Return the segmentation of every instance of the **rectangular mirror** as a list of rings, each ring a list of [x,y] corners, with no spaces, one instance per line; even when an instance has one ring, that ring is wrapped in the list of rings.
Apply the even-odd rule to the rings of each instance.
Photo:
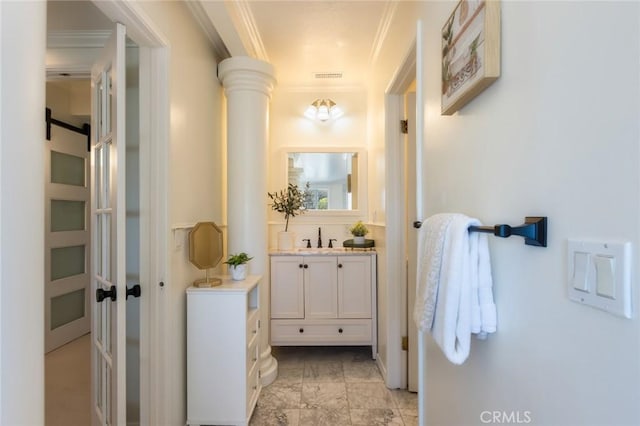
[[[292,183],[302,188],[309,182],[310,196],[306,204],[307,209],[319,211],[330,210],[342,210],[351,211],[359,209],[359,177],[361,165],[359,161],[360,153],[354,152],[287,152],[287,175],[288,183]]]

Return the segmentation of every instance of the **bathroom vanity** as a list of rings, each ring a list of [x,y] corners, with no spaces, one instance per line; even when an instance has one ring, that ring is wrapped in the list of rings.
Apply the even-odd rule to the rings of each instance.
[[[376,305],[376,253],[372,251],[353,251],[341,249],[301,249],[292,251],[270,253],[271,265],[271,314],[270,318],[271,344],[275,346],[327,346],[370,345],[372,349],[372,358],[376,359],[377,351]]]

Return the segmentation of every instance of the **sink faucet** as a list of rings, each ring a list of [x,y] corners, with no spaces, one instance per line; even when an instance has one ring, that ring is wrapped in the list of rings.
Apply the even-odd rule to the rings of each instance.
[[[322,248],[321,230],[321,229],[319,226],[318,231],[318,241],[317,248]]]
[[[310,241],[312,240],[308,239],[304,239],[301,241],[306,241],[306,248],[311,248],[311,244]]]
[[[333,248],[333,241],[338,241],[335,239],[330,239],[329,242],[328,248]]]

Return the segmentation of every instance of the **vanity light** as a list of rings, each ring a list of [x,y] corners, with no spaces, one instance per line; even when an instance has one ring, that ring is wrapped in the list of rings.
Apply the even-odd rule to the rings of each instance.
[[[324,122],[330,119],[336,119],[342,116],[344,113],[341,108],[337,106],[335,102],[330,99],[316,99],[306,110],[304,114],[308,118],[313,119],[317,119]]]

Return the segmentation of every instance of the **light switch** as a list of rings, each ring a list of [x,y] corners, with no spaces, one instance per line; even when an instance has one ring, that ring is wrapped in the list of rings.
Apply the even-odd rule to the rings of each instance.
[[[596,270],[596,290],[598,295],[614,299],[616,298],[615,289],[615,260],[612,256],[596,255],[594,259]]]
[[[569,239],[567,247],[567,291],[569,299],[577,303],[590,306],[626,318],[632,318],[633,314],[631,280],[632,259],[631,252],[632,247],[630,242],[610,241],[595,241],[573,240]]]
[[[585,292],[589,292],[588,282],[588,278],[590,255],[589,253],[575,251],[574,253],[573,272],[572,282],[575,289]]]

